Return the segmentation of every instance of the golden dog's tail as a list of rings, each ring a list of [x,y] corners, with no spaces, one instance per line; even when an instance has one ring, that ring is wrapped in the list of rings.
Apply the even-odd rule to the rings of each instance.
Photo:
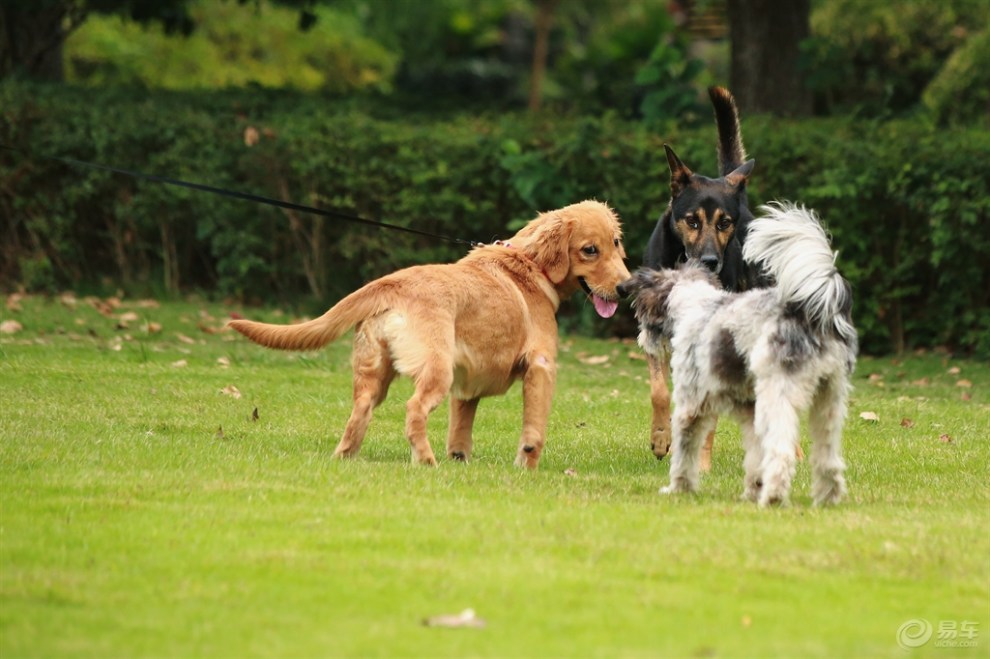
[[[277,325],[241,319],[228,321],[228,325],[255,343],[274,349],[289,350],[314,350],[322,347],[337,339],[359,322],[388,310],[391,295],[382,295],[380,282],[376,281],[348,295],[321,316],[309,321],[293,325]]]

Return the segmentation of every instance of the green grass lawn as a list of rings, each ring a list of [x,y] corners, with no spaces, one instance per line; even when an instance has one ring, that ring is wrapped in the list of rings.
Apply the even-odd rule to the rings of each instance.
[[[329,458],[350,410],[349,341],[315,354],[267,351],[219,328],[228,309],[203,303],[123,304],[104,316],[88,300],[25,298],[0,314],[24,328],[0,337],[0,657],[369,656],[782,656],[988,656],[990,646],[990,366],[937,354],[860,360],[844,438],[850,497],[836,509],[811,507],[808,463],[800,464],[790,507],[765,511],[739,501],[743,475],[737,426],[720,423],[711,470],[696,497],[661,498],[669,463],[656,461],[648,449],[649,403],[645,364],[632,344],[565,337],[547,449],[536,473],[512,466],[521,424],[521,389],[482,402],[476,424],[474,461],[427,468],[412,465],[402,430],[408,382],[400,381],[377,413],[358,459],[340,462]],[[484,629],[425,628],[423,618],[470,608],[488,623]],[[897,629],[913,619],[927,619],[935,630],[929,643],[908,652],[897,644]],[[952,627],[975,630],[975,648],[940,647],[938,636]],[[430,419],[433,449],[442,456],[447,423],[445,405]],[[245,313],[276,321],[277,313]]]

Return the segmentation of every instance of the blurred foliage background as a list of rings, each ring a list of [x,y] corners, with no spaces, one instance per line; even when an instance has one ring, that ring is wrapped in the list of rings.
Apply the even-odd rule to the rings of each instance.
[[[504,237],[537,212],[591,197],[609,201],[625,220],[627,249],[634,265],[669,197],[662,143],[670,143],[696,172],[715,173],[715,138],[705,87],[729,84],[741,104],[745,144],[757,163],[750,200],[794,199],[815,207],[829,223],[842,269],[857,290],[856,319],[866,350],[877,353],[943,345],[967,354],[990,355],[990,176],[984,163],[990,148],[990,3],[981,0],[679,0],[33,0],[7,0],[0,9],[0,143],[20,150],[0,153],[0,289],[148,292],[165,296],[195,292],[319,310],[370,278],[415,263],[459,258],[461,247],[73,167],[41,157],[48,154],[99,162],[324,207],[476,241]],[[629,322],[599,323],[585,304],[564,309],[565,328],[596,333],[633,331]],[[766,63],[740,71],[742,59]]]

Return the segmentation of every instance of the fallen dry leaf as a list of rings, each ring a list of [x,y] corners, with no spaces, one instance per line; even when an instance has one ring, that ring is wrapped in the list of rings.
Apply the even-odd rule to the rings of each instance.
[[[580,362],[589,365],[601,365],[607,363],[610,358],[608,355],[581,356],[585,354],[583,353],[576,356]]]
[[[448,614],[431,617],[423,620],[423,625],[429,627],[460,628],[484,628],[486,623],[483,619],[477,617],[473,609],[466,609],[459,614]]]
[[[197,342],[190,337],[180,333],[175,333],[179,341],[186,344],[194,344]]]
[[[111,316],[115,308],[106,302],[93,297],[85,298],[91,306],[104,316]],[[65,305],[65,300],[63,297],[62,301]]]
[[[939,441],[943,443],[950,443],[953,441],[951,436],[947,434],[943,434],[939,436]]]
[[[188,363],[187,360],[183,359],[179,360],[172,363],[171,366],[175,368],[179,368],[186,367]]]
[[[628,353],[628,357],[633,360],[638,360],[645,361],[648,359],[644,353],[635,351],[631,351]]]
[[[0,333],[5,334],[14,334],[23,330],[23,325],[19,322],[15,320],[5,320],[0,323]]]
[[[156,309],[160,307],[160,303],[156,300],[152,299],[143,299],[135,303],[138,308],[147,309]]]
[[[224,368],[228,368],[230,365],[230,361],[228,357],[222,356],[217,359],[217,363],[220,367]]]
[[[883,375],[876,373],[872,373],[868,376],[868,380],[871,382],[877,382],[883,380]]]
[[[915,422],[909,418],[905,417],[900,422],[901,427],[907,428],[911,428],[915,426]]]
[[[859,417],[864,420],[870,422],[875,423],[879,422],[879,416],[875,412],[868,411],[860,413]]]
[[[260,417],[259,412],[257,407],[255,407],[252,413],[251,417],[251,421],[258,421]]]
[[[912,385],[919,386],[928,386],[929,382],[929,380],[927,377],[923,377],[919,379],[911,382]]]
[[[223,439],[225,435],[224,434],[222,427],[222,425],[220,425],[216,434],[217,439]]]
[[[221,390],[220,393],[226,395],[230,396],[236,399],[240,399],[242,395],[235,385],[228,385]]]
[[[7,297],[5,305],[7,310],[11,312],[18,312],[22,310],[20,303],[24,296],[22,293],[13,293]]]
[[[121,323],[125,323],[136,322],[139,318],[138,314],[133,311],[129,311],[119,315],[118,319]]]
[[[571,468],[567,468],[563,473],[568,476],[576,476],[579,474],[578,473],[575,469]]]
[[[155,322],[148,322],[145,329],[149,334],[153,334],[160,333],[162,329],[162,324]]]
[[[962,379],[956,382],[956,387],[969,388],[973,387],[972,386],[972,382],[970,380],[966,379]]]
[[[947,373],[951,375],[958,375],[961,371],[960,367],[956,366],[955,366],[948,369]]]
[[[961,399],[966,402],[971,401],[972,397],[972,396],[969,392],[965,391],[961,393]]]

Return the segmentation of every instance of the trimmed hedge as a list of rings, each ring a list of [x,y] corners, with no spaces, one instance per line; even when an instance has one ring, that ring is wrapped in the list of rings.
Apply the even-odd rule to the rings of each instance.
[[[200,291],[252,301],[303,300],[310,310],[320,309],[367,280],[410,264],[457,259],[464,246],[286,211],[42,159],[41,154],[61,155],[320,206],[454,237],[486,241],[506,236],[537,212],[590,197],[608,201],[622,215],[631,262],[635,264],[670,194],[662,143],[671,143],[685,162],[701,173],[715,172],[715,129],[669,130],[661,136],[638,124],[611,117],[380,117],[328,99],[255,93],[182,94],[119,90],[103,92],[5,82],[0,87],[0,142],[31,153],[0,152],[0,288],[54,291],[66,287],[118,286],[133,292],[165,294]],[[775,198],[800,201],[818,210],[832,232],[840,266],[856,290],[855,316],[865,351],[876,353],[942,345],[967,353],[990,356],[990,181],[982,164],[990,150],[990,132],[979,128],[935,132],[921,123],[844,119],[785,121],[767,117],[744,117],[744,138],[758,165],[750,191],[752,205]],[[587,305],[572,305],[565,322],[574,327],[600,331],[631,330],[630,323],[596,324]]]

